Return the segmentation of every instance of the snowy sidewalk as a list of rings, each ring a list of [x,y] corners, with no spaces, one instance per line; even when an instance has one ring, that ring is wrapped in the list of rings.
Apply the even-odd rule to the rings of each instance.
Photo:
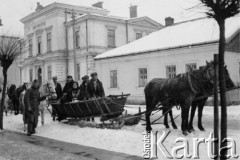
[[[143,158],[134,156],[122,153],[114,152],[101,149],[74,144],[37,136],[33,136],[29,137],[24,134],[10,131],[4,131],[0,133],[0,160],[11,159],[38,160],[58,160],[62,159],[75,160],[90,160],[94,159],[101,160],[138,160]]]

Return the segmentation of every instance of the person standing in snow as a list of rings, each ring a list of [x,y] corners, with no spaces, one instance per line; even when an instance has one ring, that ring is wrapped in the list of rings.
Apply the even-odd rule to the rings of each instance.
[[[27,125],[27,135],[30,136],[36,132],[35,130],[37,126],[38,122],[39,110],[40,101],[45,100],[46,98],[46,96],[42,97],[40,97],[39,87],[39,83],[38,80],[35,79],[30,89],[27,89],[27,90],[24,97],[25,110],[25,118]]]

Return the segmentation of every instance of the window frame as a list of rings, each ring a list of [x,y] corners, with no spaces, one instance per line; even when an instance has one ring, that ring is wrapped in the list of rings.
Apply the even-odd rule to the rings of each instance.
[[[75,33],[75,42],[76,48],[80,48],[80,30],[76,30]]]
[[[37,37],[37,54],[41,54],[42,52],[42,36],[40,35],[38,36]]]
[[[29,70],[29,81],[32,82],[33,82],[33,69],[31,67]]]
[[[49,81],[52,79],[52,66],[50,64],[47,68],[47,73],[48,77],[47,77]],[[49,75],[49,73],[50,73],[50,74]]]
[[[114,29],[108,28],[107,31],[107,36],[108,48],[116,48],[116,29]],[[111,34],[112,31],[113,34]],[[110,41],[113,40],[113,42]]]
[[[166,78],[171,78],[175,77],[177,75],[176,71],[176,65],[172,64],[174,65],[166,65],[165,69],[166,67]],[[170,71],[169,68],[171,68],[174,67],[175,69],[174,71]],[[174,76],[173,75],[174,73]]]
[[[193,70],[199,69],[198,68],[198,64],[195,62],[189,62],[191,63],[186,63],[185,66],[185,72],[189,72],[188,67],[188,66],[192,66],[193,64],[197,66],[196,67],[195,69],[193,67]]]
[[[143,37],[143,33],[141,32],[136,32],[136,40],[141,39]],[[138,35],[141,34],[141,36],[139,38]]]
[[[148,68],[146,67],[138,67],[138,87],[141,88],[145,87],[148,81]],[[140,82],[142,78],[141,79],[140,72],[141,69],[146,69],[146,76],[145,74],[146,78],[144,81],[145,81],[143,85],[141,83],[143,82]],[[143,74],[143,76],[144,76],[144,75]]]
[[[28,42],[29,44],[29,57],[32,57],[33,55],[33,41],[31,37]]]
[[[47,52],[51,52],[52,50],[52,34],[53,33],[49,32],[47,33]],[[50,33],[50,36],[48,36],[49,35]],[[49,39],[49,37],[50,37],[50,38]]]
[[[110,87],[111,89],[118,88],[118,70],[116,69],[111,69],[109,73],[110,73]],[[113,73],[113,77],[112,74],[111,73]],[[115,71],[115,75],[114,73]]]

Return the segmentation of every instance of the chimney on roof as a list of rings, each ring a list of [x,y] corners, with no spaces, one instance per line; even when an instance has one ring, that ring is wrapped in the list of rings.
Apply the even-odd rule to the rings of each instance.
[[[129,7],[130,11],[130,18],[134,18],[137,17],[137,5],[132,6],[132,5]]]
[[[165,20],[165,26],[170,26],[174,24],[174,18],[170,17],[166,17]]]
[[[103,6],[103,2],[100,1],[92,5],[94,7],[101,8],[102,10]]]
[[[37,6],[35,10],[36,11],[38,11],[44,8],[40,3],[41,2],[37,2]]]

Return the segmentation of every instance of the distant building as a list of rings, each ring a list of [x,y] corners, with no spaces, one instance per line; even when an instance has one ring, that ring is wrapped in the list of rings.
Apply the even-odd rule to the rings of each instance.
[[[50,80],[52,76],[57,76],[59,81],[63,83],[67,75],[72,75],[75,80],[80,80],[82,76],[87,75],[96,70],[95,66],[94,57],[99,54],[121,46],[147,35],[162,28],[162,25],[147,17],[138,17],[128,18],[116,17],[108,15],[108,11],[102,8],[102,3],[98,2],[91,7],[76,6],[59,3],[53,3],[45,7],[41,6],[39,2],[36,11],[21,19],[21,22],[24,23],[24,36],[28,48],[26,53],[21,58],[21,75],[23,82],[30,82],[35,78],[41,81]],[[77,74],[74,78],[74,60],[76,60],[76,68]]]
[[[105,89],[106,94],[118,94],[122,92],[131,94],[130,100],[141,102],[144,102],[144,87],[152,78],[171,78],[178,74],[188,71],[189,66],[196,70],[200,66],[206,65],[206,60],[210,61],[213,60],[213,54],[217,54],[218,52],[219,29],[216,21],[212,19],[204,18],[188,21],[176,24],[171,24],[173,20],[166,18],[166,27],[143,38],[115,49],[99,55],[95,58],[97,71]],[[239,16],[231,18],[226,21],[226,44],[225,61],[230,74],[230,76],[236,85],[240,85],[240,18]],[[239,96],[239,93],[234,95]]]
[[[19,60],[20,55],[19,55],[9,68],[7,74],[8,72],[7,79],[7,84],[16,84],[17,86],[21,84],[20,79],[20,75],[19,62],[20,58]],[[4,84],[3,83],[4,78],[3,75],[2,71],[2,67],[0,65],[0,85]],[[1,41],[2,37],[9,38],[19,39],[20,40],[20,38],[18,37],[16,37],[3,35],[1,37],[0,35],[0,39]],[[20,41],[18,42],[20,43]]]

